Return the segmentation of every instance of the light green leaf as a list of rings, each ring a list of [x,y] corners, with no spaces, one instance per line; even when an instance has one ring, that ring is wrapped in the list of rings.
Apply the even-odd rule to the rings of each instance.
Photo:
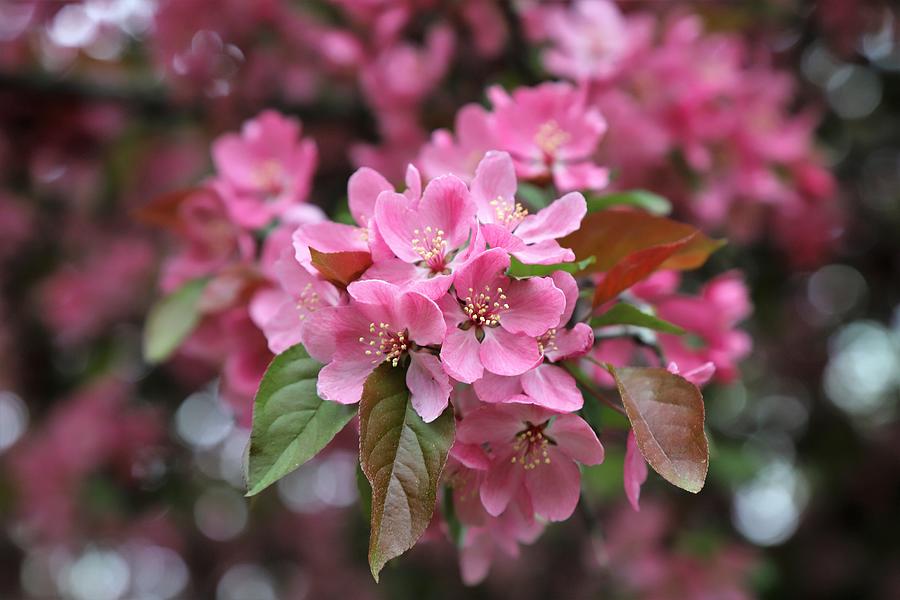
[[[150,310],[144,327],[143,344],[143,353],[146,361],[150,363],[158,363],[167,359],[191,333],[200,321],[199,301],[209,280],[205,277],[188,282],[172,293],[160,299]]]
[[[587,199],[588,213],[602,211],[614,206],[632,206],[640,208],[652,214],[661,215],[667,215],[671,213],[672,207],[670,201],[663,197],[645,190],[631,190],[599,196],[592,196]]]
[[[248,462],[248,496],[255,495],[312,458],[328,444],[339,431],[348,423],[355,413],[354,407],[320,399],[316,392],[317,377],[322,365],[310,357],[299,343],[275,357],[262,379],[254,401],[253,419]]]
[[[508,272],[509,276],[518,277],[547,276],[556,271],[564,271],[572,274],[576,274],[594,263],[596,259],[593,257],[589,257],[581,261],[548,265],[538,265],[524,264],[514,257],[510,255],[510,265]]]

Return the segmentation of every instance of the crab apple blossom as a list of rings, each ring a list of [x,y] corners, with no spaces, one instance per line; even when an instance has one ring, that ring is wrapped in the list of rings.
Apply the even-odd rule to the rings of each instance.
[[[310,273],[296,261],[290,249],[285,249],[280,259],[274,263],[273,271],[280,286],[262,290],[256,293],[249,306],[250,315],[254,322],[264,333],[268,341],[269,350],[277,354],[300,342],[303,322],[307,319],[315,317],[315,312],[321,308],[339,304],[342,300],[342,294],[334,285]]]
[[[449,380],[432,348],[440,344],[444,337],[446,328],[439,309],[434,302],[418,292],[408,291],[382,280],[355,281],[347,289],[350,299],[349,304],[320,310],[314,323],[306,321],[301,338],[310,355],[326,365],[318,376],[318,391],[322,398],[346,404],[359,402],[365,381],[378,365],[386,361],[395,367],[408,360],[409,366],[406,376],[413,406],[426,422],[436,419],[447,406],[450,390]]]
[[[255,118],[245,123],[240,134],[228,133],[214,141],[212,151],[218,177],[212,185],[218,190],[235,222],[249,228],[261,228],[293,206],[306,200],[317,161],[317,149],[314,141],[301,138],[301,126],[297,120],[285,117],[274,111],[265,111]]]
[[[509,256],[503,249],[494,248],[477,255],[455,272],[454,291],[438,300],[447,324],[447,331],[441,348],[440,357],[446,372],[460,382],[471,383],[481,378],[486,370],[497,375],[520,375],[535,367],[542,359],[538,338],[557,323],[565,308],[565,296],[548,277],[535,277],[527,279],[511,279],[503,274],[510,266]]]
[[[562,414],[533,405],[513,403],[486,405],[466,415],[460,425],[456,438],[463,443],[488,445],[493,460],[480,488],[480,497],[486,511],[493,516],[499,516],[514,502],[527,501],[533,508],[535,514],[552,521],[566,520],[572,514],[580,496],[580,473],[577,464],[596,465],[603,461],[604,450],[594,431],[580,417],[570,414]]]
[[[562,248],[556,240],[578,229],[587,211],[586,201],[580,192],[570,192],[533,215],[515,199],[517,181],[513,161],[508,153],[492,151],[487,153],[478,165],[471,187],[473,200],[477,208],[478,219],[482,224],[479,232],[489,246],[505,248],[508,252],[522,262],[528,264],[550,264],[573,261],[575,257],[571,250]]]
[[[419,291],[430,298],[437,299],[446,293],[453,281],[452,272],[469,255],[460,251],[469,242],[474,227],[475,205],[470,201],[468,189],[462,181],[450,174],[430,181],[420,200],[413,205],[405,195],[389,192],[381,193],[378,197],[375,210],[375,223],[385,242],[397,258],[378,262],[366,272],[365,278],[386,280]]]
[[[583,404],[583,398],[572,376],[562,368],[549,363],[581,356],[587,353],[593,345],[593,331],[586,323],[576,323],[572,329],[565,327],[572,316],[578,297],[578,288],[573,276],[562,271],[556,271],[551,276],[555,286],[564,293],[566,301],[565,309],[557,324],[538,337],[539,351],[549,362],[542,362],[532,369],[519,376],[506,377],[488,372],[472,385],[481,401],[489,403],[508,402],[533,403],[548,409],[564,412],[579,410]]]
[[[551,179],[562,192],[580,189],[598,190],[607,186],[609,178],[609,170],[594,163],[594,155],[607,127],[606,121],[597,109],[588,105],[587,90],[564,83],[544,83],[532,88],[517,88],[510,94],[498,86],[488,89],[488,95],[494,107],[493,115],[498,148],[509,152],[514,159],[517,174],[524,179],[533,180]]]

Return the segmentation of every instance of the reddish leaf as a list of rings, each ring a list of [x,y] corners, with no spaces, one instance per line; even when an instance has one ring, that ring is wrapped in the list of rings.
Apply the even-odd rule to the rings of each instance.
[[[310,248],[311,260],[312,264],[321,274],[325,278],[333,283],[345,287],[360,277],[372,264],[371,254],[367,252],[352,251],[348,252],[326,253]]]
[[[181,220],[179,210],[182,204],[189,198],[195,194],[202,193],[209,193],[208,188],[198,187],[192,187],[171,192],[157,197],[134,211],[134,217],[139,221],[146,224],[174,230],[178,230],[181,226]]]
[[[593,255],[597,261],[587,268],[585,272],[596,272],[609,271],[630,254],[652,248],[674,244],[679,245],[658,268],[686,270],[700,267],[712,252],[724,245],[724,241],[710,239],[693,226],[637,211],[618,211],[611,210],[593,213],[586,216],[579,230],[560,240],[560,244],[573,250],[580,261]]]
[[[698,388],[683,378],[662,368],[609,368],[615,379],[628,417],[631,422],[638,447],[643,456],[655,471],[672,484],[693,493],[699,492],[704,484],[708,468],[709,457],[708,444],[704,429],[704,406],[702,396]]]
[[[626,256],[609,270],[597,286],[593,299],[593,306],[596,307],[616,297],[623,291],[649,276],[678,251],[686,246],[695,238],[696,234],[692,234],[687,237],[672,243],[656,246],[634,252]]]
[[[425,423],[412,406],[406,384],[404,369],[393,367],[386,361],[369,376],[365,383],[359,407],[360,439],[360,464],[372,490],[369,561],[372,574],[377,581],[381,570],[387,561],[400,555],[412,547],[424,532],[431,520],[435,506],[439,481],[455,436],[455,422],[452,408],[448,407],[440,417],[430,423]]]

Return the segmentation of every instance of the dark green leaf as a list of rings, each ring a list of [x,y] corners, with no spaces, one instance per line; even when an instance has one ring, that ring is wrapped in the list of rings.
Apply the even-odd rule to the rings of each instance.
[[[189,281],[176,291],[160,299],[151,309],[145,323],[143,342],[143,351],[146,362],[158,363],[167,359],[196,327],[200,320],[199,301],[208,282],[206,277]]]
[[[632,325],[678,335],[682,335],[686,332],[676,325],[649,314],[641,311],[633,305],[625,303],[621,303],[614,306],[608,311],[591,319],[590,324],[592,328],[614,325]]]
[[[360,461],[363,471],[372,487],[372,505],[369,561],[372,574],[377,582],[381,570],[387,561],[409,550],[424,532],[432,517],[435,506],[438,485],[455,433],[454,416],[450,407],[434,421],[426,424],[413,409],[406,386],[404,370],[385,362],[367,379],[360,404]]]
[[[255,398],[248,464],[248,496],[256,494],[309,460],[326,446],[354,415],[354,407],[320,399],[316,392],[316,380],[322,365],[310,357],[299,343],[277,356],[268,367]]]
[[[587,199],[588,211],[590,213],[601,211],[614,206],[632,206],[640,208],[652,214],[661,215],[667,215],[671,213],[672,208],[671,204],[666,198],[645,190],[630,190],[599,196],[592,196]]]

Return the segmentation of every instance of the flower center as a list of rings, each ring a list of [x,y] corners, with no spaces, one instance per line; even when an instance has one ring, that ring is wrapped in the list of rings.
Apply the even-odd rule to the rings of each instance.
[[[558,350],[558,347],[555,341],[557,330],[556,328],[552,328],[545,333],[537,338],[537,341],[540,353],[543,354],[547,351]]]
[[[320,301],[320,296],[312,287],[312,283],[307,283],[304,287],[298,299],[296,304],[299,314],[299,320],[304,321],[308,313],[312,313],[319,307]]]
[[[393,332],[390,324],[382,322],[378,323],[372,322],[369,327],[369,337],[364,336],[358,337],[359,342],[366,346],[365,355],[373,357],[371,364],[378,364],[386,360],[391,362],[392,366],[397,367],[403,355],[407,352],[409,343],[406,330]]]
[[[495,222],[502,225],[511,231],[528,215],[528,211],[521,203],[508,201],[499,196],[488,203],[493,207],[495,215]]]
[[[492,293],[490,286],[484,286],[483,290],[476,293],[473,288],[469,288],[462,307],[463,312],[467,315],[475,326],[482,327],[499,327],[501,314],[503,310],[509,309],[509,305],[506,301],[507,297],[500,286],[496,288],[496,293]]]
[[[538,425],[526,422],[526,428],[517,434],[513,443],[514,454],[511,458],[511,462],[521,464],[525,470],[531,470],[542,464],[550,464],[551,460],[549,456],[548,446],[556,443],[543,433],[549,422]]]
[[[279,195],[282,191],[284,187],[284,173],[281,165],[278,161],[269,159],[263,162],[256,167],[253,175],[254,181],[258,187],[267,193],[274,196]]]
[[[422,231],[416,228],[413,232],[416,237],[412,239],[411,243],[414,250],[422,259],[427,266],[435,273],[442,272],[445,268],[445,255],[448,244],[444,237],[445,233],[443,230],[428,226]]]
[[[555,118],[543,123],[536,134],[534,139],[535,143],[543,152],[547,158],[552,157],[562,145],[566,144],[571,138],[569,133],[561,129]]]

